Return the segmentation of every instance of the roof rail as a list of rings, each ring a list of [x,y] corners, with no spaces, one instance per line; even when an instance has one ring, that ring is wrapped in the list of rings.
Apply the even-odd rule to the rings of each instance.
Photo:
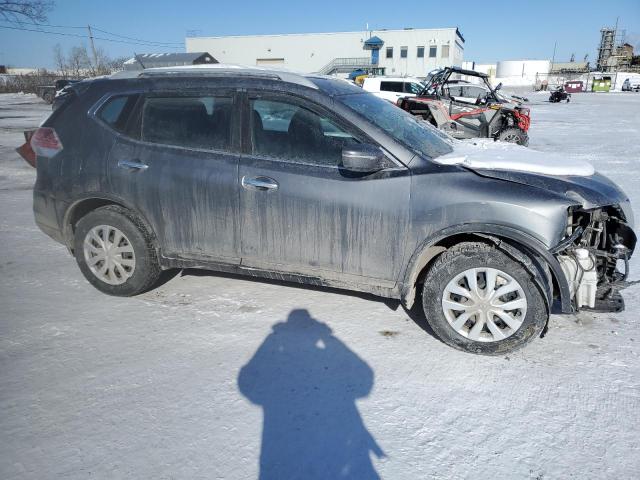
[[[260,78],[276,80],[299,85],[314,89],[318,89],[317,85],[304,75],[292,72],[276,70],[272,70],[259,67],[249,67],[240,65],[226,64],[210,64],[204,65],[182,66],[151,68],[140,71],[138,77],[174,77],[178,76],[183,77],[229,77]]]

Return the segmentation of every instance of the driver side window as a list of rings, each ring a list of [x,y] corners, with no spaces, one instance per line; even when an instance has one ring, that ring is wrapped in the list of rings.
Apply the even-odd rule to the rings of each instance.
[[[328,118],[296,104],[281,100],[253,99],[251,103],[251,129],[252,151],[254,155],[269,157],[299,163],[304,163],[331,166],[336,166],[340,164],[342,156],[342,147],[358,142],[353,136],[336,125]]]

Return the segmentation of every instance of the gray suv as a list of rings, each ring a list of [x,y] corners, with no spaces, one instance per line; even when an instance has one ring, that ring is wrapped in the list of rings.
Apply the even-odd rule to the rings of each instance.
[[[132,296],[154,287],[164,269],[201,268],[360,291],[399,300],[408,309],[420,298],[427,321],[442,341],[456,348],[476,353],[498,354],[516,349],[545,331],[550,312],[572,313],[581,308],[619,310],[623,304],[619,293],[635,243],[629,201],[622,191],[602,175],[550,175],[443,162],[455,152],[454,142],[423,121],[345,81],[327,77],[231,67],[149,69],[70,85],[57,108],[19,151],[38,167],[33,202],[36,222],[44,232],[70,249],[87,281],[106,294]]]

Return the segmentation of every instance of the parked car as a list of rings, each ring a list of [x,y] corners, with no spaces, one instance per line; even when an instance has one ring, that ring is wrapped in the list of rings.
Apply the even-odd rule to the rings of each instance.
[[[456,67],[448,67],[431,74],[423,90],[416,95],[400,97],[396,103],[399,107],[423,119],[457,139],[474,138],[488,138],[528,146],[528,131],[530,124],[530,110],[519,103],[499,96],[500,84],[494,90],[485,74]],[[458,81],[454,80],[454,76],[464,75],[477,78],[484,88],[468,87]],[[475,98],[464,95],[476,94]],[[454,93],[461,93],[457,97]]]
[[[408,309],[420,298],[428,322],[444,343],[469,352],[497,355],[520,347],[544,331],[552,308],[568,314],[582,307],[620,309],[619,289],[627,272],[618,270],[618,263],[627,265],[636,243],[629,199],[616,185],[581,161],[548,159],[545,153],[531,166],[522,160],[536,152],[520,148],[511,157],[503,145],[499,155],[470,151],[421,120],[352,84],[327,77],[218,66],[205,68],[179,67],[152,69],[78,83],[60,106],[19,150],[38,167],[33,194],[35,221],[42,231],[69,248],[86,279],[104,294],[132,296],[154,288],[163,269],[202,268],[366,292],[399,300]]]
[[[622,91],[633,91],[637,92],[640,91],[640,80],[636,79],[633,80],[629,78],[628,78],[624,80],[622,87]]]
[[[415,96],[425,87],[419,78],[401,77],[366,77],[363,81],[362,88],[366,91],[370,92],[377,96],[395,104],[398,98]]]

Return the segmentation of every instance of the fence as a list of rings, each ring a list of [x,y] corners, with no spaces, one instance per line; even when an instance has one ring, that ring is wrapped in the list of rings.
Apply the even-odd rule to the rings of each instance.
[[[29,93],[37,93],[37,87],[47,85],[53,85],[57,79],[58,80],[68,78],[57,74],[41,73],[34,73],[30,74],[0,74],[0,93],[16,93],[20,92]]]
[[[594,72],[580,73],[576,72],[545,74],[536,74],[535,86],[535,90],[542,90],[542,81],[547,80],[548,88],[550,89],[557,86],[564,85],[567,81],[579,80],[583,82],[584,86],[584,91],[591,92],[594,79],[598,79],[604,77],[611,77],[611,90],[618,90],[622,87],[622,83],[627,78],[634,75],[634,72],[624,72]]]
[[[537,73],[536,75],[534,88],[538,91],[543,89],[543,82],[546,81],[548,90],[558,86],[563,86],[566,82],[575,81],[582,81],[584,85],[585,91],[590,91],[591,86],[594,74],[587,72],[561,72],[559,73],[551,73],[547,74],[543,73]]]

